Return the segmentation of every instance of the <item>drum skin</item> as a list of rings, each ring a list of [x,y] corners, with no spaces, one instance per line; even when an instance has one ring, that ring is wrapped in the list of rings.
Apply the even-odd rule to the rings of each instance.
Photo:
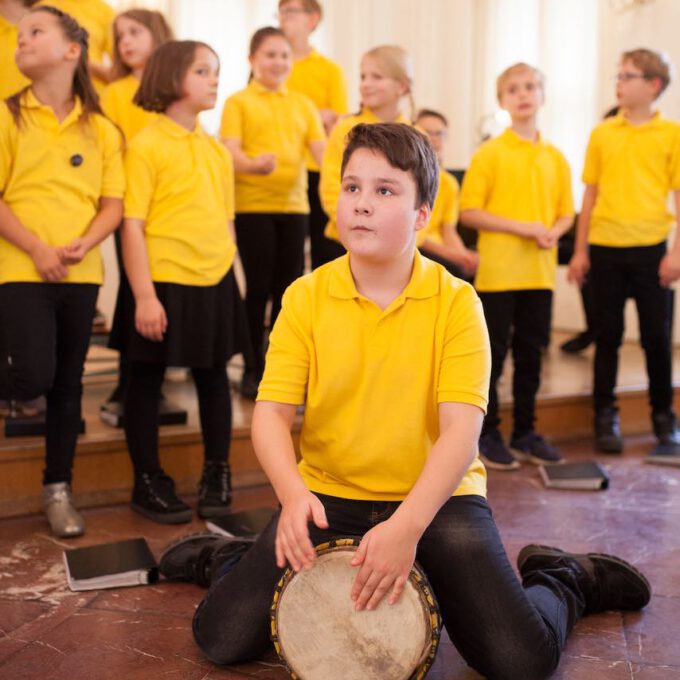
[[[389,606],[387,595],[375,610],[356,611],[350,596],[351,588],[358,569],[349,563],[359,543],[356,538],[339,538],[316,547],[317,558],[312,569],[298,572],[288,569],[277,586],[271,610],[271,633],[276,650],[293,678],[299,680],[418,680],[425,676],[434,659],[439,642],[441,620],[431,588],[419,567],[414,565],[399,602]]]

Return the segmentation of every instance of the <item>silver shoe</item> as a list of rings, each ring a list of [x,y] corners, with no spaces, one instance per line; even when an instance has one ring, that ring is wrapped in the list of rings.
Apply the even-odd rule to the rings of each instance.
[[[45,514],[53,534],[62,538],[75,537],[83,534],[85,527],[83,518],[73,505],[70,485],[65,482],[43,485],[43,499]]]

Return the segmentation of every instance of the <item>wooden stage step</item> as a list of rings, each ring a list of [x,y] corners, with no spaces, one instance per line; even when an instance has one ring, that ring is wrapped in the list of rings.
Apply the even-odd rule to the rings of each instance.
[[[77,505],[83,507],[129,502],[132,483],[132,472],[123,431],[100,423],[98,409],[111,390],[111,379],[100,376],[85,381],[84,416],[88,431],[79,439],[74,472],[74,492]],[[537,430],[556,443],[590,437],[592,432],[592,413],[589,383],[591,354],[575,357],[562,356],[557,349],[558,336],[545,362],[541,391],[537,403]],[[44,447],[42,438],[0,438],[0,518],[41,511],[41,480],[44,463]],[[188,425],[161,427],[160,444],[162,465],[176,481],[179,494],[195,495],[202,466],[202,444],[192,384],[165,382],[165,395],[189,411]],[[623,434],[628,435],[650,432],[650,423],[643,360],[638,348],[633,345],[622,352],[619,398]],[[247,487],[266,483],[266,479],[253,453],[249,432],[253,404],[234,395],[234,423],[231,456],[234,487]],[[504,430],[509,429],[511,418],[509,391],[511,376],[508,370],[503,376],[500,390]],[[676,412],[680,412],[680,397],[676,395]],[[296,445],[300,422],[295,427]]]

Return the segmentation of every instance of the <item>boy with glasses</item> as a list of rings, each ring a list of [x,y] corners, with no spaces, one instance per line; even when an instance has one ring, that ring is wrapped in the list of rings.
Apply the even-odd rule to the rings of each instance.
[[[614,391],[618,365],[618,353],[624,330],[624,308],[627,297],[634,297],[638,311],[641,342],[646,357],[653,428],[662,450],[672,457],[680,457],[680,433],[672,406],[671,328],[673,296],[670,285],[680,277],[680,238],[668,252],[666,240],[676,220],[667,208],[668,192],[673,191],[676,213],[680,212],[680,125],[664,118],[653,109],[654,103],[670,83],[670,66],[660,54],[645,48],[623,53],[616,81],[616,95],[620,110],[618,115],[601,123],[593,130],[587,150],[583,178],[586,185],[577,231],[575,252],[570,264],[570,279],[580,284],[588,272],[593,291],[594,312],[597,320],[593,394],[595,413],[594,424],[596,449],[603,452],[621,453],[623,446]]]

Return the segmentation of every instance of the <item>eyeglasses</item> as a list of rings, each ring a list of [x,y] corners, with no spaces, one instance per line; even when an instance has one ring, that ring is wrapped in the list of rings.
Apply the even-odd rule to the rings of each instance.
[[[427,130],[423,128],[426,134],[430,137],[438,138],[442,139],[446,138],[447,134],[447,130]]]
[[[283,16],[290,17],[302,14],[309,14],[310,12],[306,9],[294,7],[283,7],[277,12],[279,13],[272,15],[276,18]]]
[[[615,80],[621,82],[628,82],[637,79],[643,79],[647,80],[649,78],[643,74],[639,74],[628,72],[622,72],[615,75]]]

